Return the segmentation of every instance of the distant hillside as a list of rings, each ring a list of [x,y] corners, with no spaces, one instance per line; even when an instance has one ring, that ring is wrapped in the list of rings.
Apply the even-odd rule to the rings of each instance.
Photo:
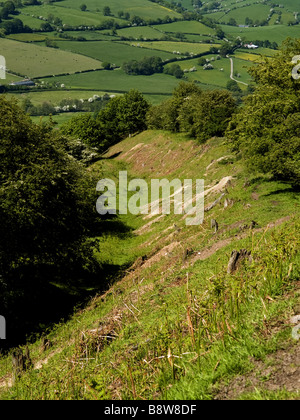
[[[185,0],[179,3],[168,1],[133,0],[129,3],[124,1],[63,0],[49,3],[26,1],[21,8],[19,2],[13,11],[3,3],[0,27],[1,35],[14,41],[12,50],[7,49],[8,41],[0,37],[0,49],[7,58],[8,75],[6,81],[0,81],[6,86],[17,77],[34,78],[39,89],[58,93],[51,106],[58,106],[62,99],[67,99],[59,88],[63,85],[68,91],[88,90],[96,94],[100,91],[111,94],[128,92],[132,88],[140,90],[154,104],[160,103],[171,94],[178,81],[177,76],[187,81],[194,81],[204,89],[226,88],[231,76],[231,67],[226,55],[230,53],[233,60],[233,76],[243,91],[253,82],[247,71],[259,58],[261,54],[272,56],[287,36],[300,37],[298,14],[300,8],[290,1],[276,7],[268,0],[243,2],[227,1],[212,1],[206,2]],[[129,60],[139,61],[152,56],[159,57],[163,60],[167,75],[156,73],[151,76],[133,76],[124,72],[122,65]],[[174,62],[178,63],[183,72],[168,73],[169,65]],[[213,65],[207,70],[199,61],[199,57],[204,57]],[[251,42],[259,46],[254,54],[244,46]],[[48,102],[47,95],[37,95],[33,102]],[[13,93],[18,97],[29,92],[24,89]],[[20,66],[20,56],[27,58],[25,66]],[[67,117],[63,114],[58,121]]]

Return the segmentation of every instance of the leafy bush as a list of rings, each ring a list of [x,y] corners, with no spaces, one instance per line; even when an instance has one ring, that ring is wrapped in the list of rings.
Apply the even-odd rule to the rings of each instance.
[[[230,92],[221,90],[203,91],[193,83],[186,83],[182,82],[174,92],[172,98],[157,106],[152,107],[147,116],[147,120],[148,128],[161,129],[165,129],[177,132],[181,131],[186,132],[193,137],[197,138],[199,142],[204,142],[213,136],[222,136],[226,129],[229,121],[236,107],[235,101]]]
[[[111,99],[105,107],[94,118],[91,114],[76,116],[74,117],[62,127],[62,132],[67,135],[73,138],[79,138],[85,143],[94,147],[103,152],[107,148],[130,134],[142,131],[146,128],[146,114],[150,105],[138,91],[132,90],[125,94]]]

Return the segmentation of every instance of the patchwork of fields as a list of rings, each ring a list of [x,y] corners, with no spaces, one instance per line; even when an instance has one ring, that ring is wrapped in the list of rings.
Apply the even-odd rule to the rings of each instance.
[[[32,33],[12,33],[0,39],[0,55],[5,56],[8,70],[7,79],[0,84],[6,84],[28,78],[47,86],[48,92],[33,91],[26,95],[35,104],[46,100],[54,104],[66,93],[56,88],[64,84],[71,98],[78,98],[82,95],[102,93],[116,94],[126,92],[131,89],[138,89],[153,103],[158,103],[170,95],[180,81],[175,76],[164,74],[155,74],[151,76],[135,76],[127,74],[122,70],[123,63],[132,60],[140,61],[147,57],[161,57],[166,68],[175,61],[184,72],[183,80],[194,81],[204,89],[226,88],[231,72],[229,59],[209,53],[211,48],[219,50],[223,42],[235,42],[238,38],[242,43],[267,41],[276,42],[279,46],[288,36],[300,38],[300,25],[289,26],[297,17],[300,7],[292,0],[285,0],[284,6],[274,7],[271,13],[271,4],[250,0],[221,2],[217,9],[213,10],[208,1],[200,10],[199,18],[195,15],[187,20],[187,14],[198,10],[190,0],[181,0],[181,8],[173,4],[169,7],[147,0],[109,0],[62,0],[58,2],[24,7],[20,9],[17,18],[33,29]],[[260,47],[256,50],[238,49],[232,55],[236,80],[245,83],[239,85],[243,91],[252,81],[247,69],[260,60],[260,54],[271,56],[277,52],[274,50]],[[201,55],[211,61],[213,68],[207,72],[198,61]],[[246,27],[245,22],[254,22],[269,18],[269,25]],[[108,63],[116,70],[103,70],[103,63]],[[220,28],[225,35],[220,37]],[[87,7],[82,10],[83,2]]]

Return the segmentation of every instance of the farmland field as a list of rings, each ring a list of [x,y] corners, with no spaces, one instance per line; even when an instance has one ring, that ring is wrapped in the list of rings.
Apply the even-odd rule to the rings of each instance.
[[[187,53],[195,55],[208,51],[212,47],[219,47],[219,44],[205,44],[195,43],[179,42],[157,41],[158,42],[135,43],[131,45],[139,45],[140,47],[171,52],[179,52],[182,54]]]
[[[109,6],[113,15],[117,16],[118,12],[122,10],[129,13],[132,15],[136,15],[146,19],[161,18],[167,16],[181,18],[180,14],[177,13],[170,9],[157,4],[152,2],[141,0],[130,0],[130,3],[126,0],[90,0],[85,2],[88,6],[88,10],[94,12],[98,9],[102,13],[104,6]],[[73,8],[78,11],[83,2],[82,0],[65,0],[59,3],[65,7]]]
[[[163,59],[173,58],[172,54],[167,51],[165,52],[160,52],[145,48],[140,48],[134,47],[125,43],[102,41],[89,41],[85,42],[67,41],[58,41],[57,44],[61,50],[65,50],[72,51],[72,52],[85,55],[101,61],[107,61],[115,64],[118,66],[122,65],[124,61],[128,61],[130,59],[134,59],[139,60],[147,56],[159,56]],[[146,47],[149,44],[145,44]]]
[[[101,63],[98,61],[91,58],[56,49],[39,46],[32,44],[17,42],[17,41],[0,38],[0,45],[1,55],[5,56],[7,68],[12,71],[28,77],[42,77],[48,75],[53,75],[67,72],[71,72],[93,69],[97,69],[101,68]]]
[[[95,89],[96,86],[99,91],[115,92],[117,91],[122,92],[126,92],[131,89],[136,89],[146,94],[151,94],[156,93],[167,94],[171,92],[179,82],[175,77],[162,74],[155,74],[151,76],[133,76],[125,74],[121,69],[111,71],[97,71],[89,73],[75,74],[67,76],[53,77],[51,81],[65,84],[66,88]],[[45,79],[46,82],[49,79]]]
[[[260,20],[267,19],[268,15],[270,11],[270,6],[266,5],[258,4],[259,5],[244,7],[240,7],[234,10],[232,10],[228,13],[218,17],[213,14],[209,15],[209,16],[219,20],[221,22],[227,23],[231,18],[235,19],[238,24],[245,24],[245,20],[247,17],[253,20]]]
[[[170,32],[171,33],[181,32],[184,33],[207,35],[215,34],[215,30],[214,29],[204,25],[202,23],[195,21],[181,21],[177,22],[165,24],[155,26],[166,33]]]
[[[77,114],[78,113],[67,112],[69,113],[64,113],[55,115],[51,117],[52,120],[57,126],[58,127],[70,120],[71,118]],[[49,117],[45,116],[32,116],[31,118],[34,123],[38,124],[42,122],[42,123],[46,123],[49,122]]]
[[[164,36],[164,33],[158,29],[158,24],[157,26],[151,27],[144,26],[140,27],[136,27],[124,28],[118,30],[117,32],[119,36],[130,37],[137,39],[140,38],[155,39],[159,39]]]
[[[101,13],[92,12],[86,11],[87,12],[82,12],[79,7],[79,5],[77,9],[63,6],[64,1],[58,3],[50,4],[44,4],[36,6],[26,6],[23,12],[32,17],[34,14],[35,20],[39,23],[38,28],[44,20],[38,19],[38,17],[42,17],[47,18],[51,14],[55,17],[59,17],[63,23],[72,26],[94,26],[99,25],[104,19],[108,19]],[[121,19],[115,18],[115,21],[119,23],[125,23]]]
[[[284,25],[278,25],[258,27],[254,28],[254,27],[245,28],[225,25],[221,25],[222,29],[229,35],[236,37],[238,36],[246,38],[247,42],[248,41],[262,40],[260,41],[268,40],[277,42],[279,45],[288,37],[300,38],[300,26],[298,25],[289,27]]]
[[[55,106],[59,105],[61,101],[65,99],[69,100],[82,99],[86,100],[90,98],[94,95],[102,96],[107,92],[103,91],[99,91],[95,90],[93,91],[89,90],[89,91],[65,90],[50,91],[46,91],[30,92],[23,93],[17,94],[19,93],[14,93],[6,94],[7,97],[14,97],[19,100],[30,99],[33,105],[35,106],[44,102],[49,102]]]
[[[229,81],[230,69],[230,61],[224,58],[220,60],[216,60],[212,62],[214,69],[212,70],[204,70],[203,67],[198,65],[198,59],[194,59],[188,60],[178,63],[183,70],[189,70],[195,67],[197,71],[191,72],[188,71],[185,75],[186,75],[187,80],[192,81],[194,80],[208,86],[215,88],[226,87],[227,82]],[[211,59],[215,59],[216,55],[209,55],[204,58]]]
[[[125,92],[133,88],[139,90],[153,103],[158,103],[170,95],[174,88],[181,81],[173,76],[164,74],[155,74],[151,76],[134,76],[126,74],[120,69],[109,71],[101,70],[103,61],[121,67],[124,62],[132,60],[141,61],[144,57],[159,56],[165,61],[174,59],[185,72],[183,80],[196,82],[205,89],[216,88],[225,88],[230,78],[230,61],[224,58],[216,61],[216,55],[204,55],[209,59],[214,57],[213,70],[204,70],[192,56],[206,52],[213,46],[220,48],[222,42],[233,41],[240,36],[243,42],[270,41],[279,44],[289,36],[300,37],[300,25],[288,26],[287,22],[294,18],[293,12],[300,10],[293,0],[285,0],[282,7],[276,6],[269,25],[253,27],[234,26],[226,24],[232,17],[239,25],[245,25],[245,18],[261,21],[269,16],[271,5],[255,0],[233,0],[221,1],[214,13],[208,6],[210,2],[203,3],[202,9],[197,9],[190,0],[183,0],[180,5],[191,12],[199,10],[199,14],[191,18],[162,5],[148,0],[109,0],[62,0],[58,2],[45,2],[41,5],[20,7],[18,18],[33,29],[33,33],[11,33],[0,39],[0,54],[5,56],[8,69],[20,76],[8,74],[2,85],[28,77],[47,84],[48,91],[31,92],[27,94],[35,105],[47,101],[57,105],[67,93],[70,98],[87,97],[104,92],[113,94]],[[237,50],[233,53],[235,79],[244,83],[251,83],[251,78],[246,70],[260,59],[260,54],[271,56],[277,51],[260,47],[255,51],[243,49]],[[225,36],[224,41],[216,37],[217,27],[223,29]],[[140,25],[133,22],[132,18],[137,16],[147,21]],[[104,30],[95,30],[103,21],[110,22]],[[57,84],[65,84],[67,91],[57,90]],[[207,18],[213,19],[218,26],[210,27]],[[109,6],[111,12],[104,17],[104,6]],[[41,31],[41,25],[46,23],[53,25],[45,28],[45,32]],[[82,3],[87,5],[86,11],[81,10]],[[242,89],[247,88],[241,84]],[[177,7],[173,1],[173,7]]]

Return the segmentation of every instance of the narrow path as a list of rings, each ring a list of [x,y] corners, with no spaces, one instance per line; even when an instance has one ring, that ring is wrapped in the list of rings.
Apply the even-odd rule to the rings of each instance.
[[[236,81],[238,83],[242,84],[246,86],[250,86],[247,83],[237,80],[233,77],[234,67],[233,60],[230,56],[229,58],[231,63],[231,70],[230,79]]]

